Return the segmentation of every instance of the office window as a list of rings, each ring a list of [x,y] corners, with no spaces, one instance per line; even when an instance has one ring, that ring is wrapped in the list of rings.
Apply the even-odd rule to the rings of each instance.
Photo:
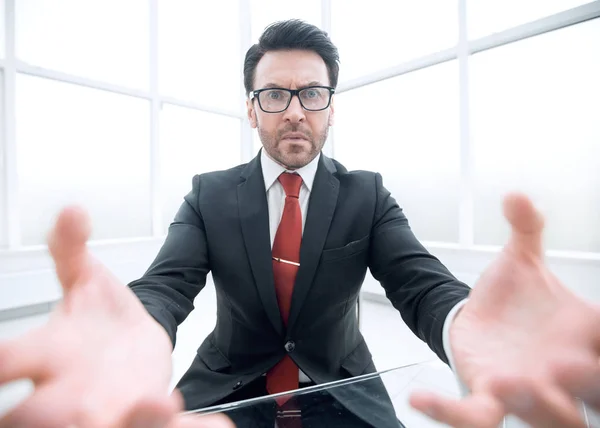
[[[33,65],[120,85],[147,90],[149,82],[149,4],[148,0],[85,0],[55,0],[51,1],[33,0],[19,0],[15,2],[16,26],[16,54],[18,59]]]
[[[251,6],[250,16],[251,24],[252,44],[257,43],[260,36],[267,26],[277,21],[295,18],[301,19],[321,28],[321,0],[305,0],[301,1],[283,0],[254,0],[250,2]]]
[[[143,100],[25,75],[17,75],[16,98],[16,122],[17,166],[19,185],[19,215],[21,222],[22,244],[27,245],[44,244],[48,230],[60,208],[66,204],[77,203],[85,207],[91,215],[94,229],[92,239],[139,237],[151,235],[149,132],[149,103]]]
[[[0,0],[0,58],[4,58],[6,54],[6,40],[5,35],[6,31],[5,20],[5,0]]]
[[[241,163],[240,129],[241,120],[220,115],[202,112],[172,105],[163,105],[160,118],[161,122],[160,133],[160,156],[161,164],[160,185],[162,201],[162,210],[165,232],[183,201],[183,197],[192,189],[192,178],[197,174],[231,168]]]
[[[504,194],[513,189],[521,189],[529,193],[544,212],[547,219],[546,243],[548,248],[563,250],[600,251],[600,125],[600,50],[597,45],[600,38],[600,18],[474,55],[471,60],[471,94],[472,136],[475,164],[475,239],[477,244],[503,244],[507,238],[508,228],[501,214],[501,201]]]
[[[177,1],[162,0],[159,4],[158,10],[159,22],[158,34],[159,40],[159,92],[163,95],[191,101],[208,106],[232,110],[241,110],[240,97],[242,93],[242,75],[241,66],[240,23],[238,1],[229,2],[203,2],[195,0]]]
[[[4,186],[0,186],[0,248],[6,247],[8,243],[6,233],[6,222],[7,220],[5,216],[6,202],[4,189],[6,188]],[[4,172],[2,168],[0,168],[0,172],[3,176]]]
[[[590,0],[473,0],[467,0],[467,32],[469,39],[475,39],[551,15],[588,3]]]
[[[0,248],[6,247],[8,244],[8,238],[6,235],[6,220],[5,212],[7,205],[4,178],[6,173],[5,168],[6,165],[5,156],[4,138],[0,137],[0,181],[0,206]],[[4,112],[4,74],[3,70],[0,70],[0,116],[1,120],[5,117]],[[5,125],[4,122],[0,121],[0,132],[2,133]]]
[[[456,0],[440,0],[402,1],[375,0],[367,2],[355,0],[331,0],[332,8],[332,40],[338,47],[341,59],[340,81],[345,81],[455,46],[458,40],[458,5]]]
[[[418,238],[433,241],[458,242],[459,178],[460,156],[459,132],[458,71],[457,63],[452,61],[401,76],[337,95],[334,104],[336,116],[334,154],[348,169],[363,169],[379,172],[383,175],[384,184],[404,210]]]
[[[8,244],[8,240],[6,234],[6,222],[7,220],[5,216],[5,211],[6,203],[5,199],[4,190],[0,188],[0,248],[5,248]]]
[[[260,140],[260,138],[256,129],[252,129],[252,134],[253,154],[257,155],[259,150],[262,148],[262,144]]]

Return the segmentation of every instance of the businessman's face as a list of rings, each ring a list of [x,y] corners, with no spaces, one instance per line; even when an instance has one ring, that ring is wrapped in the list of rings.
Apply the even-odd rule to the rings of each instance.
[[[323,111],[309,111],[303,108],[298,97],[293,96],[286,110],[276,113],[265,112],[262,108],[269,109],[268,103],[275,105],[287,94],[280,92],[263,93],[261,100],[262,109],[258,99],[247,100],[248,116],[252,127],[257,128],[262,144],[268,155],[278,163],[291,169],[301,168],[315,158],[321,150],[327,138],[329,126],[333,125],[333,103]],[[303,50],[291,50],[287,51],[271,51],[266,53],[257,64],[253,89],[273,88],[300,89],[310,86],[329,86],[328,70],[322,58],[316,52]],[[311,91],[303,97],[303,101],[319,96],[329,96],[328,93]]]

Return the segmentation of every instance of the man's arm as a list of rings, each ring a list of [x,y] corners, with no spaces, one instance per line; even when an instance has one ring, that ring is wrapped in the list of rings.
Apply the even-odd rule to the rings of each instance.
[[[136,295],[153,318],[167,330],[174,347],[176,339],[177,326],[182,323],[193,309],[193,302],[198,293],[204,288],[209,270],[208,251],[204,223],[198,205],[200,189],[200,176],[196,175],[193,180],[192,190],[184,197],[184,201],[170,226],[166,240],[154,261],[146,272],[141,278],[130,283],[129,286]]]
[[[454,306],[467,297],[470,291],[469,287],[456,279],[440,261],[426,250],[413,234],[406,217],[388,190],[383,185],[381,175],[376,173],[377,206],[372,230],[369,266],[372,274],[382,285],[388,298],[401,315],[408,327],[434,351],[442,361],[448,363],[442,337],[444,323],[447,316]]]

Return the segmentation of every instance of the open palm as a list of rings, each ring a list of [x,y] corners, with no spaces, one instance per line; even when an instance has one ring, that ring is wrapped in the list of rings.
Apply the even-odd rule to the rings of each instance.
[[[69,208],[62,212],[49,239],[49,248],[56,265],[56,271],[63,288],[63,300],[52,314],[48,323],[24,336],[0,345],[0,384],[23,378],[30,378],[35,386],[34,393],[0,420],[0,427],[110,427],[149,426],[143,421],[152,421],[153,426],[165,426],[182,406],[182,399],[176,394],[169,396],[168,391],[171,374],[171,342],[165,330],[149,316],[137,298],[86,250],[86,242],[90,233],[90,225],[87,216],[78,208]]]
[[[521,195],[511,195],[505,201],[505,215],[512,227],[512,233],[509,241],[499,256],[483,274],[475,286],[468,301],[453,322],[450,332],[451,346],[457,373],[470,392],[462,401],[448,400],[426,394],[413,396],[413,405],[441,421],[456,426],[497,427],[505,414],[515,414],[533,426],[546,427],[585,427],[573,396],[578,396],[589,400],[592,405],[600,405],[600,372],[598,362],[600,351],[600,309],[580,299],[564,286],[548,269],[543,261],[542,240],[543,221],[529,200]]]

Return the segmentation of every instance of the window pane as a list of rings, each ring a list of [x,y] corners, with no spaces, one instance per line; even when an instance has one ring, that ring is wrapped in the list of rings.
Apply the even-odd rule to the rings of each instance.
[[[5,45],[6,43],[5,34],[6,32],[5,27],[6,29],[5,22],[5,0],[0,0],[0,58],[4,58],[6,54],[6,49]]]
[[[257,130],[253,128],[252,132],[252,136],[253,148],[254,152],[253,153],[255,157],[258,153],[258,151],[262,148],[262,144]]]
[[[17,75],[16,122],[20,213],[23,244],[43,244],[48,230],[60,208],[66,204],[77,203],[83,205],[91,215],[93,224],[93,239],[121,238],[151,235],[149,153],[149,106],[146,101],[101,91],[24,75]]]
[[[321,28],[321,0],[305,0],[301,2],[289,0],[253,0],[251,3],[251,20],[252,44],[257,43],[260,36],[267,26],[277,21],[285,20],[294,18],[303,20]]]
[[[467,0],[468,35],[469,39],[473,39],[481,37],[548,16],[588,3],[589,0],[477,0]]]
[[[8,245],[7,226],[7,219],[5,215],[5,211],[7,204],[6,196],[5,192],[6,188],[4,181],[4,179],[6,172],[5,147],[2,146],[5,144],[5,138],[0,138],[0,180],[3,180],[0,183],[0,248],[6,247]],[[3,70],[0,70],[0,121],[0,130],[4,130],[4,125],[3,121],[5,116],[3,111],[4,109],[4,95],[3,91],[4,87],[4,75]]]
[[[7,246],[6,225],[7,220],[5,216],[5,211],[6,203],[4,191],[4,186],[0,186],[0,248],[3,248]],[[0,173],[4,174],[4,171],[0,170]]]
[[[203,104],[234,110],[241,109],[242,84],[240,35],[238,2],[201,2],[196,0],[178,1],[164,0],[159,3],[159,76],[160,93],[165,96],[194,101]]]
[[[600,127],[597,122],[600,115],[600,51],[600,19],[573,26],[474,55],[471,60],[472,128],[475,162],[475,239],[478,244],[502,244],[506,241],[508,230],[501,213],[501,198],[512,189],[527,191],[542,210],[547,219],[546,242],[548,248],[566,250],[600,251]]]
[[[149,80],[149,17],[148,0],[85,0],[55,0],[51,1],[33,0],[19,0],[15,2],[16,12],[16,54],[19,59],[31,64],[93,79],[136,88],[147,89]]]
[[[364,169],[382,173],[385,187],[390,191],[405,212],[418,238],[425,240],[454,242],[458,240],[459,177],[460,157],[459,130],[458,74],[457,63],[452,61],[338,95],[335,103],[336,119],[334,142],[334,156],[349,169]]]
[[[192,179],[194,175],[206,172],[228,169],[241,164],[241,120],[228,117],[165,104],[161,112],[160,140],[161,152],[161,187],[163,206],[162,210],[165,232],[183,201],[183,197],[191,190]]]
[[[339,49],[341,62],[340,81],[344,81],[448,48],[455,46],[458,39],[458,1],[440,0],[403,1],[375,0],[368,2],[356,0],[332,0],[332,39]]]

